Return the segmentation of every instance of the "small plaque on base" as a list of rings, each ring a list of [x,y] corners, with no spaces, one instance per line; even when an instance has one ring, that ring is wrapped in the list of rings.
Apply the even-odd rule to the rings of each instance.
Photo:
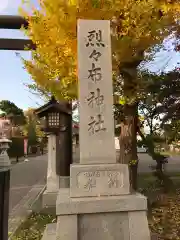
[[[125,164],[104,164],[84,165],[79,164],[77,165],[71,165],[70,184],[70,197],[86,197],[111,196],[128,194],[130,193],[129,184],[129,175],[128,166]]]

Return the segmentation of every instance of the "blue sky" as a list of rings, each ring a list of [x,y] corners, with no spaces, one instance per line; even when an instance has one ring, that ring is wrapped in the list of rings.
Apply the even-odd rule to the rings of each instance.
[[[9,100],[15,103],[19,107],[23,109],[27,109],[29,107],[36,107],[40,104],[43,104],[43,102],[28,91],[24,84],[32,82],[30,76],[23,67],[22,61],[20,59],[16,54],[17,51],[6,51],[0,50],[0,74],[1,72],[0,79],[0,100]],[[21,0],[0,0],[0,15],[18,15],[18,8],[21,4]],[[17,30],[8,30],[0,29],[0,38],[26,38],[21,31]],[[30,58],[30,52],[20,51],[21,56],[28,59]]]
[[[23,85],[26,83],[32,83],[31,78],[28,74],[23,67],[21,60],[17,57],[15,51],[4,51],[0,50],[0,74],[1,72],[0,79],[0,100],[9,100],[15,103],[19,107],[23,109],[27,109],[29,107],[37,107],[38,104],[44,104],[40,99],[29,93],[27,88]],[[150,65],[151,69],[155,71],[159,71],[159,69],[164,68],[168,63],[167,70],[175,67],[178,61],[180,62],[180,54],[174,53],[170,46],[169,51],[164,52],[162,51],[157,55],[156,62]],[[0,15],[18,15],[18,8],[21,4],[21,0],[0,0]],[[22,32],[18,30],[6,30],[0,29],[0,38],[25,38]],[[30,52],[21,51],[20,54],[26,58],[30,58]],[[36,0],[31,1],[36,2]]]

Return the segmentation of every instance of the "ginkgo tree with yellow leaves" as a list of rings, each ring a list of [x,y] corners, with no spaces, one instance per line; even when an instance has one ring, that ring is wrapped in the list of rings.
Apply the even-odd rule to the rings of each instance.
[[[112,31],[112,60],[113,64],[114,82],[120,75],[123,83],[122,95],[123,97],[123,109],[124,117],[121,122],[120,145],[120,157],[119,162],[126,163],[133,162],[133,182],[136,182],[137,165],[138,161],[136,143],[136,134],[138,126],[138,99],[142,93],[141,88],[144,83],[142,79],[138,77],[137,70],[140,63],[145,60],[145,53],[150,52],[156,44],[161,44],[166,37],[172,34],[178,34],[179,27],[178,23],[180,10],[180,5],[178,0],[64,0],[39,0],[40,10],[33,8],[29,11],[21,9],[21,14],[29,21],[29,26],[25,33],[37,46],[36,50],[32,51],[32,59],[29,61],[24,60],[24,65],[34,80],[42,89],[52,93],[59,99],[77,99],[77,86],[78,82],[77,71],[77,19],[85,19],[110,20]]]

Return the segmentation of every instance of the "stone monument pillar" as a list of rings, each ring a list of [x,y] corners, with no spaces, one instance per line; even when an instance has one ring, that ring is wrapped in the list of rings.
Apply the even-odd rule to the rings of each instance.
[[[49,134],[48,137],[48,160],[47,177],[47,186],[46,191],[49,192],[57,192],[59,189],[59,175],[57,175],[56,170],[56,144],[56,135],[54,134]]]
[[[150,234],[146,215],[147,201],[145,197],[140,194],[130,192],[129,175],[128,166],[124,164],[120,164],[116,163],[116,155],[114,143],[113,97],[112,80],[111,52],[110,29],[110,21],[104,20],[78,20],[78,58],[80,117],[80,164],[72,164],[70,172],[70,189],[60,189],[57,200],[56,205],[57,224],[55,227],[54,239],[59,240],[131,240],[150,240]]]

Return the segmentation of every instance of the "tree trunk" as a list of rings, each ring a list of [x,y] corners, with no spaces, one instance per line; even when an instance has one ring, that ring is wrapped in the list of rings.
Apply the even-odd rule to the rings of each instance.
[[[120,151],[119,162],[121,163],[128,164],[129,168],[130,179],[130,183],[131,189],[136,191],[137,189],[137,175],[138,163],[137,148],[137,144],[138,110],[138,103],[136,99],[137,97],[137,91],[136,87],[138,83],[137,80],[137,67],[139,64],[139,62],[134,62],[130,63],[125,63],[119,67],[119,70],[121,75],[123,79],[123,94],[125,98],[126,102],[126,103],[123,107],[123,111],[124,119],[121,123],[121,128],[119,140],[120,144]]]
[[[124,120],[121,124],[121,128],[119,140],[120,144],[120,150],[119,163],[126,164],[128,164],[129,168],[130,178],[130,184],[132,189],[136,191],[137,189],[137,170],[138,166],[137,145],[137,130],[138,110],[138,105],[139,104],[135,103],[131,105],[126,104],[124,107]]]

